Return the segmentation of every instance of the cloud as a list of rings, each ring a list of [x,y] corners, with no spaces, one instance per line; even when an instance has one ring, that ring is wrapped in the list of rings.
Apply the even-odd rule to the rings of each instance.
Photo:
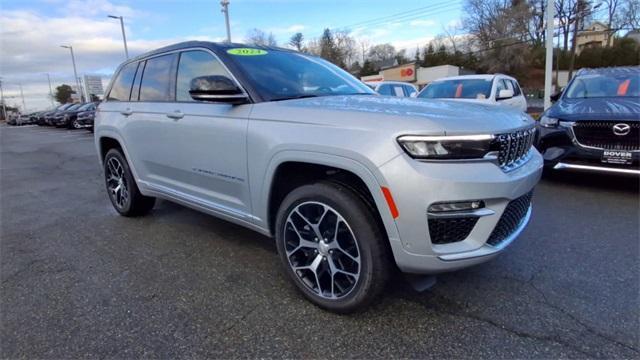
[[[436,21],[427,19],[416,19],[418,20],[413,20],[409,22],[409,25],[415,27],[432,27],[438,24]]]
[[[272,33],[277,36],[278,35],[292,35],[298,32],[300,32],[307,28],[305,25],[299,24],[294,24],[286,27],[282,27],[268,28],[265,33]]]
[[[34,12],[18,10],[0,12],[0,67],[2,71],[3,83],[12,96],[17,96],[19,83],[23,84],[28,109],[33,110],[50,106],[47,96],[48,86],[45,73],[51,74],[53,88],[61,83],[74,84],[73,71],[69,50],[59,47],[63,45],[73,45],[79,77],[85,74],[101,74],[105,76],[105,87],[111,74],[120,63],[125,60],[121,31],[118,23],[104,16],[95,18],[74,15],[54,17],[40,15]],[[224,39],[199,35],[201,36],[184,36],[154,40],[147,40],[136,38],[128,41],[129,54],[133,56],[170,44],[188,40],[219,41]],[[104,5],[105,1],[95,1]]]

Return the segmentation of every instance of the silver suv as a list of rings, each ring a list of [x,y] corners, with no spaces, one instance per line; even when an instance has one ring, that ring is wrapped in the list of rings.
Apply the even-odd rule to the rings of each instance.
[[[274,238],[286,272],[302,294],[321,307],[338,312],[358,310],[381,293],[395,266],[405,273],[430,274],[454,270],[485,262],[500,252],[520,234],[531,216],[531,193],[541,174],[542,158],[532,146],[534,131],[532,119],[519,111],[477,104],[379,96],[345,71],[319,58],[283,49],[203,42],[187,42],[160,49],[127,61],[119,67],[95,116],[95,143],[103,166],[107,191],[114,208],[123,216],[143,215],[153,209],[155,198],[167,199],[241,225]]]

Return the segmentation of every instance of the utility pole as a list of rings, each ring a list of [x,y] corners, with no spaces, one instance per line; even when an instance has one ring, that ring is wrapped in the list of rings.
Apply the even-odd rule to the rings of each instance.
[[[3,92],[2,85],[2,81],[0,78],[0,100],[2,107],[2,119],[5,120],[7,119],[6,112],[6,107]]]
[[[577,7],[574,24],[574,28],[572,40],[572,44],[570,61],[569,68],[568,77],[568,81],[571,80],[574,68],[577,44],[577,40],[578,30],[580,26],[582,18],[584,15],[585,5],[586,5],[584,0],[578,0],[576,6]]]
[[[70,49],[74,73],[75,83],[76,81],[77,90],[78,94],[80,97],[81,102],[83,102],[83,97],[82,90],[80,85],[76,67],[75,58],[73,50],[73,47],[70,45],[61,45],[62,48],[65,48]]]
[[[228,0],[221,0],[220,3],[222,7],[221,13],[222,12],[223,12],[225,16],[225,20],[227,36],[227,42],[230,43],[231,41],[230,27],[229,18],[229,13],[228,8],[230,1]]]
[[[49,94],[51,105],[54,106],[54,102],[53,98],[52,87],[49,73],[46,73],[47,78],[48,80],[49,90]]]
[[[129,55],[128,50],[126,37],[124,24],[123,17],[124,16],[120,16],[108,15],[109,18],[118,19],[119,19],[121,26],[122,35],[123,37],[124,47],[126,59],[129,59]]]
[[[20,82],[19,86],[22,102],[22,107],[23,105],[22,112],[22,113],[26,113],[26,105],[23,90],[22,84]]]
[[[544,100],[544,109],[550,108],[551,104],[552,79],[553,59],[553,48],[554,28],[555,6],[555,1],[547,1],[546,36],[546,48],[545,71]]]

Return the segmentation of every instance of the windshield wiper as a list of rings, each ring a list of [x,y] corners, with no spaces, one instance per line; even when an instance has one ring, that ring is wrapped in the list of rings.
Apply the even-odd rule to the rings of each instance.
[[[311,98],[315,97],[319,97],[321,95],[311,94],[300,94],[302,95],[297,95],[285,97],[276,98],[269,100],[272,101],[280,101],[296,99]]]

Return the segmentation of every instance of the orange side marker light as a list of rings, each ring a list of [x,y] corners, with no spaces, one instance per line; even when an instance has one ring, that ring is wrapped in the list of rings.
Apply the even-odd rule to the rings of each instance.
[[[399,217],[399,212],[394,201],[390,191],[387,187],[381,187],[384,196],[392,216],[395,219]]]

